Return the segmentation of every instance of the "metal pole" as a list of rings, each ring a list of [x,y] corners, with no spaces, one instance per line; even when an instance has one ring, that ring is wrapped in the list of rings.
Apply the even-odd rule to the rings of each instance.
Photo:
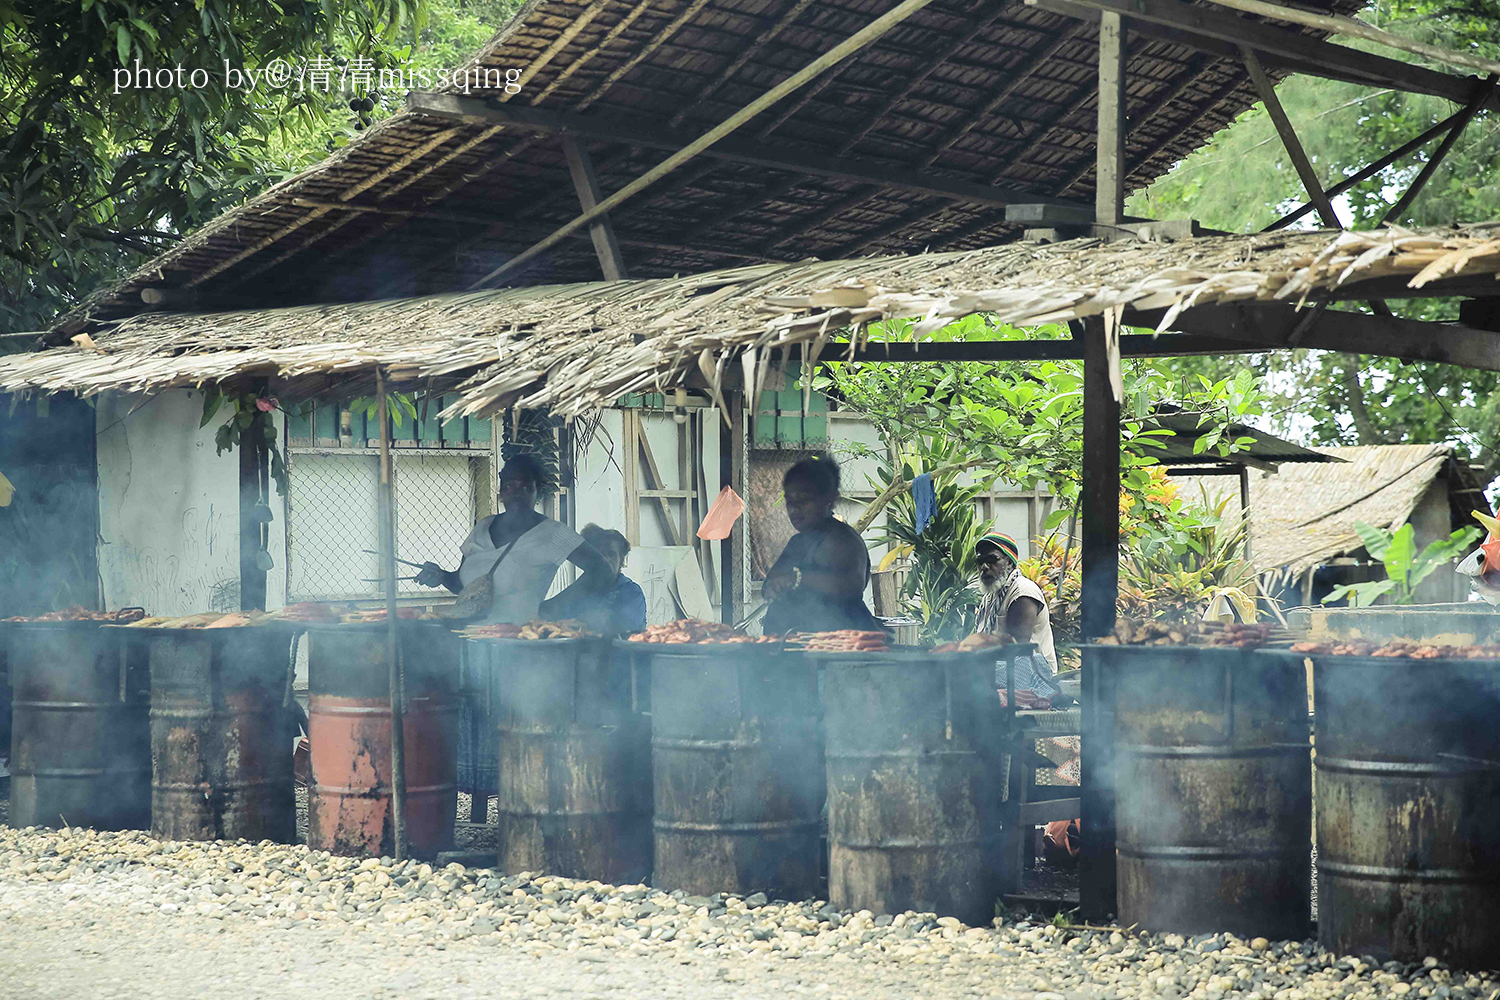
[[[385,585],[386,623],[386,659],[388,668],[391,712],[391,765],[394,856],[398,862],[406,857],[406,780],[404,764],[404,697],[398,646],[396,543],[387,394],[383,371],[376,367],[380,453],[380,482],[378,500],[380,562]]]

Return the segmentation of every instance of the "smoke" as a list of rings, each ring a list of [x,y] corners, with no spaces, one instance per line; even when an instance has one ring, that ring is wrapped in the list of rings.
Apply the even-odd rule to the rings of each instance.
[[[93,409],[73,396],[0,401],[0,454],[0,468],[16,491],[9,506],[0,507],[0,618],[41,613],[75,604],[97,608],[99,595],[96,543],[98,510],[95,459]]]

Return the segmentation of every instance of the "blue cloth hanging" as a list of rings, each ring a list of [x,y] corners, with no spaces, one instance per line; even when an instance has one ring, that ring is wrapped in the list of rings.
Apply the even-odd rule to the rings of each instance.
[[[936,503],[935,490],[930,474],[922,473],[913,480],[911,487],[915,508],[915,531],[920,536],[934,517]]]

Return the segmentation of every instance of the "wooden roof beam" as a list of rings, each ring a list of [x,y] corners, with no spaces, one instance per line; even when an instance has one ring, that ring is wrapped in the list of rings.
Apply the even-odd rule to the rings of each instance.
[[[856,349],[852,360],[860,362],[915,363],[920,362],[982,362],[1079,360],[1083,359],[1083,343],[1075,337],[1052,340],[1023,340],[923,343],[896,343],[870,342]],[[1261,345],[1239,343],[1213,336],[1168,334],[1160,335],[1123,335],[1120,339],[1120,355],[1134,357],[1169,357],[1263,352]],[[828,346],[823,355],[824,360],[849,360],[847,346],[834,343]]]
[[[1398,317],[1324,310],[1307,325],[1307,310],[1274,303],[1233,303],[1185,309],[1170,326],[1173,330],[1204,335],[1261,346],[1263,350],[1283,350],[1298,347],[1394,357],[1407,361],[1430,361],[1500,372],[1500,334],[1459,325],[1402,319]],[[1126,311],[1123,322],[1128,325],[1154,327],[1163,314],[1159,311],[1144,313]]]
[[[1023,191],[939,176],[913,169],[881,167],[864,160],[830,156],[788,146],[768,146],[762,141],[745,141],[725,137],[702,151],[701,155],[725,161],[811,176],[824,176],[936,197],[999,207],[1015,202],[1034,203],[1048,200]],[[667,127],[665,123],[641,117],[611,114],[607,117],[498,104],[481,98],[449,94],[412,94],[407,103],[416,113],[471,123],[499,124],[545,133],[567,132],[586,139],[681,151],[699,137]],[[1083,203],[1050,198],[1050,203],[1072,207]]]
[[[1350,82],[1442,97],[1461,105],[1466,104],[1474,93],[1475,78],[1443,73],[1324,41],[1311,36],[1232,14],[1172,0],[1025,0],[1029,4],[1051,12],[1094,20],[1102,10],[1128,17],[1132,31],[1240,61],[1239,45],[1251,48],[1263,60],[1290,71]],[[1500,111],[1500,102],[1491,94],[1484,107]]]
[[[1342,229],[1342,224],[1312,165],[1305,152],[1290,120],[1281,105],[1272,82],[1263,69],[1252,48],[1242,47],[1244,63],[1255,88],[1311,201],[1315,205],[1324,224],[1329,228]]]

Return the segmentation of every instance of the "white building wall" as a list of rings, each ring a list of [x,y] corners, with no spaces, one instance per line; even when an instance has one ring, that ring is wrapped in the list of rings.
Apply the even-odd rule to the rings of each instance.
[[[97,406],[100,523],[99,566],[106,608],[142,606],[151,614],[180,615],[210,610],[239,609],[239,539],[238,457],[232,452],[216,455],[214,437],[220,419],[201,429],[202,394],[191,390],[175,390],[150,398],[109,394]],[[268,575],[267,605],[273,609],[285,603],[285,561],[284,514],[281,498],[273,495],[269,551],[277,565]]]

